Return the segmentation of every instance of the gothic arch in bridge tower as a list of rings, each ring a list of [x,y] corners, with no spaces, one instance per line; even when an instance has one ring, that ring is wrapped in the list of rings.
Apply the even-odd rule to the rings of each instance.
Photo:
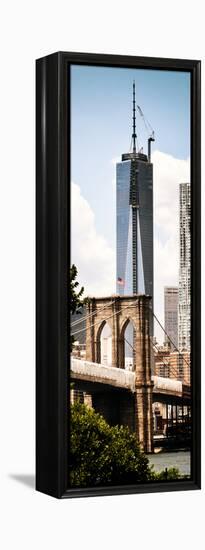
[[[141,381],[143,377],[148,378],[149,367],[145,367],[150,361],[149,332],[149,296],[138,295],[134,296],[120,296],[104,298],[91,298],[87,306],[86,337],[86,360],[97,363],[101,363],[101,343],[100,343],[102,332],[107,322],[112,332],[112,361],[109,361],[113,367],[124,368],[125,364],[124,355],[124,342],[125,332],[130,322],[134,326],[134,339],[131,343],[136,351],[135,356],[134,365],[137,378]]]
[[[135,364],[135,345],[136,323],[131,316],[127,316],[127,318],[120,323],[119,351],[119,368],[125,368],[129,370],[135,370],[136,365]]]
[[[103,320],[98,329],[96,337],[96,362],[100,364],[100,363],[108,366],[111,366],[112,362],[112,330],[110,326],[109,321]]]
[[[118,296],[102,298],[90,298],[87,307],[86,328],[86,360],[95,363],[101,361],[99,348],[101,335],[107,321],[112,332],[112,368],[124,368],[124,364],[123,341],[126,329],[131,320],[134,326],[135,372],[135,389],[132,396],[134,400],[134,410],[136,431],[138,439],[146,452],[151,452],[152,448],[152,397],[153,385],[151,377],[150,326],[150,316],[149,312],[150,302],[150,297],[143,295],[134,295],[130,296]]]

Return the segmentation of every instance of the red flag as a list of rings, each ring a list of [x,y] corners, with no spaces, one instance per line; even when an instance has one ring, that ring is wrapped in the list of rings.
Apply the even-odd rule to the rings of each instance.
[[[117,281],[118,285],[124,286],[125,284],[124,278],[123,280],[121,277],[118,277]]]

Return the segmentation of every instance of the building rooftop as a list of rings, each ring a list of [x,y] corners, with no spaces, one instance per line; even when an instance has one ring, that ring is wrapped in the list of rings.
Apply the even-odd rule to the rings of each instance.
[[[131,160],[139,160],[141,161],[148,162],[148,158],[146,154],[138,152],[132,152],[128,153],[122,154],[122,161]]]

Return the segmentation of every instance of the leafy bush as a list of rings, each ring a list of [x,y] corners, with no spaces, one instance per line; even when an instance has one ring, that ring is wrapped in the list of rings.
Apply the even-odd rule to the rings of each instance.
[[[78,274],[78,270],[74,264],[71,265],[70,272],[69,290],[70,310],[71,314],[78,313],[76,314],[81,314],[80,308],[89,301],[88,300],[87,298],[82,298],[82,296],[84,292],[84,286],[77,290],[77,287],[79,287],[79,283],[76,279]],[[74,336],[70,335],[70,351],[72,351],[73,344],[75,340]]]
[[[76,279],[78,272],[76,266],[73,264],[70,269],[70,307],[71,313],[75,313],[78,309],[79,307],[83,305],[84,302],[82,298],[82,294],[84,293],[84,287],[81,287],[81,289],[77,291],[77,286],[78,288],[79,284],[76,280]]]
[[[173,481],[185,476],[181,476],[177,468],[167,468],[160,472],[154,471],[153,466],[150,466],[149,461],[137,441],[135,434],[131,433],[127,427],[119,426],[110,427],[103,417],[92,409],[79,402],[71,405],[70,425],[71,429],[70,436],[70,483],[71,487],[87,487],[111,485],[133,484],[140,483],[160,481]]]
[[[153,471],[153,480],[158,481],[169,481],[173,480],[173,481],[178,479],[181,477],[178,468],[173,467],[168,469],[166,468],[160,472],[157,472]]]
[[[110,427],[102,416],[90,408],[83,404],[76,402],[71,408],[71,416],[70,420],[71,430],[70,478],[70,483],[72,487],[82,487],[124,484],[133,484],[141,482],[145,482],[152,478],[152,470],[149,466],[149,461],[141,449],[134,434],[130,433],[129,429],[125,427],[119,426]]]

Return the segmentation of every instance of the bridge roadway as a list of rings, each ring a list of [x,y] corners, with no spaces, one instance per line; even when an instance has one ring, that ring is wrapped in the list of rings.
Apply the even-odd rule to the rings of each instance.
[[[75,358],[71,355],[71,367],[70,372],[72,380],[76,380],[87,385],[91,385],[95,384],[97,390],[103,383],[108,389],[111,388],[128,390],[133,393],[135,392],[135,372],[119,368],[86,361],[84,360]],[[174,399],[175,404],[179,404],[183,401],[184,404],[190,404],[191,394],[190,387],[184,386],[182,382],[178,380],[160,377],[158,376],[152,376],[153,388],[153,402],[157,402],[170,403]]]

